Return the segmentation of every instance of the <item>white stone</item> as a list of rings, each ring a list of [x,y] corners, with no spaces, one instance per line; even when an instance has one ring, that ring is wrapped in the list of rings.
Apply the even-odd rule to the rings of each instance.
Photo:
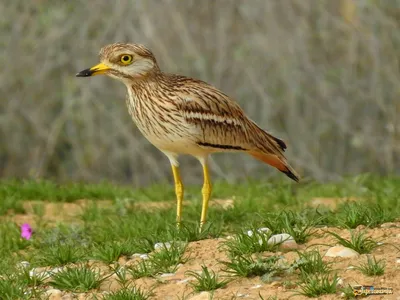
[[[268,243],[268,244],[272,244],[272,245],[281,243],[286,241],[290,241],[290,240],[294,241],[293,237],[286,233],[281,233],[283,234],[279,234],[273,235],[269,238]]]
[[[161,277],[168,277],[175,276],[175,273],[164,273],[159,276]]]
[[[258,284],[250,288],[253,289],[257,289],[262,287],[262,285],[260,284]]]
[[[160,243],[156,243],[154,246],[154,249],[157,250],[166,249],[164,248],[169,249],[171,248],[171,243],[167,242],[163,243],[165,242],[158,242]]]
[[[387,228],[398,227],[398,226],[397,224],[392,222],[388,222],[388,223],[381,224],[380,227],[383,228]]]
[[[297,249],[298,246],[296,242],[292,236],[286,233],[281,233],[283,234],[277,234],[270,237],[267,243],[270,245],[272,245],[281,244],[278,246],[282,249]]]
[[[62,291],[57,289],[50,289],[45,292],[45,293],[49,300],[55,300],[62,299]]]
[[[142,254],[138,257],[144,260],[148,260],[149,258],[148,254]]]
[[[347,269],[350,270],[355,269],[355,266],[348,266]]]
[[[139,257],[145,254],[137,253],[135,253],[131,255],[131,259]]]
[[[344,282],[342,278],[339,277],[337,280],[337,286],[343,286]]]
[[[19,268],[25,269],[29,268],[30,264],[28,261],[22,261],[18,263],[17,266]]]
[[[257,229],[257,232],[260,233],[265,233],[263,232],[267,233],[270,232],[270,229],[266,227],[261,228]],[[253,230],[248,230],[247,233],[247,235],[251,237],[251,235],[252,237],[254,233]]]
[[[188,299],[193,300],[207,300],[212,299],[212,297],[210,293],[208,292],[202,292],[198,294],[197,294],[190,298]]]
[[[189,282],[190,281],[195,279],[191,277],[189,278],[183,279],[177,282],[177,284],[184,284]]]
[[[334,246],[330,248],[329,248],[325,255],[325,256],[330,257],[345,257],[349,258],[353,257],[357,257],[360,255],[355,250],[342,246]]]
[[[57,267],[52,269],[49,271],[49,272],[53,274],[63,271],[65,268],[63,267]]]

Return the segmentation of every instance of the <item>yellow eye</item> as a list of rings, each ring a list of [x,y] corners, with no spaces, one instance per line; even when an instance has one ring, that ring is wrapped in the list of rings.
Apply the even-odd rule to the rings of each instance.
[[[132,64],[133,57],[130,55],[122,55],[120,59],[121,63],[122,63],[126,65],[130,64],[131,62]]]

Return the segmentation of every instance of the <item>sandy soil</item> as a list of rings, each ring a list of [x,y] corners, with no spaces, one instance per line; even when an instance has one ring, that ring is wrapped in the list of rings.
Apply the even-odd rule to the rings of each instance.
[[[366,254],[355,258],[336,258],[324,257],[324,260],[334,262],[333,267],[343,281],[343,285],[373,285],[377,287],[392,287],[395,294],[382,296],[370,296],[371,299],[400,299],[400,251],[386,243],[400,246],[400,222],[383,224],[380,228],[368,229],[366,233],[376,240],[381,240],[386,244],[376,249],[373,253],[377,259],[383,258],[387,261],[385,274],[377,277],[367,277],[350,267],[366,261]],[[190,243],[186,253],[191,259],[179,268],[175,274],[168,276],[159,276],[155,278],[144,278],[136,280],[135,284],[143,288],[153,288],[154,295],[152,299],[211,299],[209,293],[193,293],[188,281],[192,278],[184,275],[187,270],[201,271],[201,264],[205,265],[223,276],[224,274],[218,261],[227,259],[226,255],[219,247],[224,240],[223,238],[198,241]],[[296,282],[298,277],[294,274],[269,283],[262,282],[260,277],[248,278],[239,278],[231,282],[224,288],[216,290],[213,299],[261,299],[259,295],[266,299],[270,296],[275,296],[279,299],[309,299],[303,296],[293,296],[295,291],[299,290]],[[46,203],[44,217],[48,222],[65,221],[73,221],[81,213],[83,208],[88,205],[88,201],[82,200],[75,203]],[[346,238],[350,237],[348,231],[335,228],[320,228],[308,243],[299,246],[299,250],[317,248],[323,256],[330,247],[335,245],[335,241],[331,236],[324,234],[328,229]],[[114,275],[101,284],[100,290],[92,293],[84,294],[74,294],[63,292],[61,298],[53,297],[50,299],[91,299],[91,295],[95,294],[101,297],[104,292],[118,290],[120,287]],[[28,213],[23,215],[16,215],[14,219],[17,224],[21,224],[25,222],[32,224],[35,220],[32,214],[32,207],[33,201],[28,201],[24,204]],[[289,264],[298,257],[294,251],[278,252]],[[134,259],[121,256],[119,263],[131,265]],[[213,203],[224,206],[234,205],[232,200],[225,201],[221,200]],[[106,275],[110,273],[109,266],[96,262]],[[317,299],[340,299],[340,294],[323,296]],[[152,206],[163,208],[170,205],[165,203],[153,203]],[[110,201],[96,201],[101,206],[110,206]],[[315,204],[320,205],[321,197]],[[270,255],[273,253],[265,253],[262,255]],[[328,199],[329,204],[333,199]]]

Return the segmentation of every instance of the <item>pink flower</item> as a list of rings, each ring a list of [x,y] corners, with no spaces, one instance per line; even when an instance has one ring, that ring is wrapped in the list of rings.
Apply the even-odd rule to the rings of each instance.
[[[29,240],[31,238],[32,234],[32,229],[29,224],[26,223],[21,225],[21,237],[27,240]]]

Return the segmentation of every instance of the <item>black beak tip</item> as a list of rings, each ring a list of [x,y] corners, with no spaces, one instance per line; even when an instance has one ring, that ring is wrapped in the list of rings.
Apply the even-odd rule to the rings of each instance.
[[[93,73],[94,72],[89,69],[84,69],[86,70],[83,70],[76,74],[76,77],[90,77]]]

